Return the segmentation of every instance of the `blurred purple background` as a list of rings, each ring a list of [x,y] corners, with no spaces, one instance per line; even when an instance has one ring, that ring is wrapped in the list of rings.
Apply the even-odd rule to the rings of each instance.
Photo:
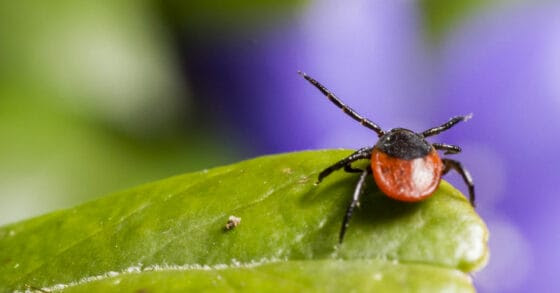
[[[451,4],[444,1],[287,1],[284,8],[245,0],[236,11],[214,10],[213,4],[173,4],[145,1],[140,5],[97,8],[98,17],[79,15],[66,21],[75,23],[76,31],[66,31],[60,23],[47,27],[50,34],[77,45],[46,45],[42,39],[44,22],[27,23],[19,29],[31,36],[17,45],[0,45],[0,54],[6,69],[0,71],[4,110],[2,136],[8,138],[0,149],[5,157],[0,186],[4,223],[58,208],[65,207],[110,191],[186,171],[200,169],[265,154],[319,148],[357,148],[375,143],[374,133],[345,116],[296,73],[300,69],[324,84],[345,102],[386,129],[404,127],[419,131],[441,124],[452,116],[473,113],[474,118],[431,140],[463,146],[463,153],[456,155],[473,174],[478,194],[478,210],[491,230],[491,258],[487,267],[473,276],[479,292],[549,292],[560,289],[558,244],[560,240],[560,200],[555,189],[560,177],[560,52],[560,3],[549,1],[526,2],[472,1]],[[48,138],[37,143],[35,136],[29,140],[30,118],[46,111],[51,114],[30,129]],[[126,18],[122,31],[91,24],[119,22]],[[454,174],[446,178],[465,193],[464,183]],[[57,12],[72,15],[81,10],[66,6]],[[2,28],[0,35],[9,40],[16,36]],[[30,102],[20,104],[21,88]],[[47,53],[19,49],[36,46]],[[36,194],[50,197],[45,206]],[[29,56],[39,63],[27,64]],[[23,116],[12,113],[19,108]],[[56,126],[71,124],[71,129]],[[23,8],[10,6],[12,12]]]

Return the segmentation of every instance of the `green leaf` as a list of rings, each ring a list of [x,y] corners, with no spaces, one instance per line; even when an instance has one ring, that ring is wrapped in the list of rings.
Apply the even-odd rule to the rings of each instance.
[[[436,0],[421,0],[419,3],[424,16],[423,20],[428,34],[434,40],[439,40],[447,33],[453,29],[456,25],[469,16],[471,16],[495,0],[468,0],[458,1]]]
[[[470,21],[486,11],[498,9],[502,6],[508,5],[510,6],[516,2],[522,2],[519,0],[464,0],[460,1],[438,0],[420,0],[418,3],[422,13],[426,33],[430,40],[438,43],[445,39],[447,33],[452,33],[459,26],[466,22]]]
[[[244,290],[249,291],[270,289],[300,291],[311,289],[322,290],[380,290],[405,289],[430,291],[448,288],[464,291],[472,291],[471,279],[466,273],[480,268],[486,262],[488,233],[484,224],[461,194],[444,181],[432,197],[420,203],[401,203],[380,194],[371,180],[359,209],[352,220],[343,245],[337,245],[342,216],[350,199],[356,180],[356,175],[337,171],[318,186],[314,185],[317,174],[326,166],[349,154],[347,150],[303,152],[262,157],[228,166],[182,175],[114,194],[72,209],[61,211],[0,228],[0,291],[39,288],[55,289],[60,288],[87,292],[136,290],[161,291],[208,289]],[[242,218],[240,224],[229,231],[224,228],[230,215]]]

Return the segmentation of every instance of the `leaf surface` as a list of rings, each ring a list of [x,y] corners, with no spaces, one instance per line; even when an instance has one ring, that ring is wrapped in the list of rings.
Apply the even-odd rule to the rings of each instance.
[[[35,288],[76,290],[85,292],[112,290],[182,291],[189,289],[220,289],[253,291],[258,288],[273,288],[298,291],[327,289],[390,290],[394,288],[429,291],[441,288],[472,290],[469,277],[466,273],[480,268],[486,261],[488,232],[484,224],[461,193],[443,181],[434,195],[421,203],[404,203],[391,200],[378,191],[371,179],[363,197],[361,208],[356,211],[342,245],[337,244],[342,217],[353,191],[358,175],[336,172],[317,186],[313,184],[322,169],[350,153],[342,150],[304,152],[267,156],[227,166],[174,177],[110,195],[68,210],[60,211],[0,228],[0,291]],[[223,229],[231,214],[242,219],[238,226],[230,230]]]

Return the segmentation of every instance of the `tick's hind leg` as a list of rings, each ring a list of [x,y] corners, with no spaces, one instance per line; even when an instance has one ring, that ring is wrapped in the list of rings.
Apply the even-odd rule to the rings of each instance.
[[[468,187],[469,194],[469,198],[470,202],[473,207],[475,206],[475,195],[474,184],[472,178],[470,174],[462,165],[459,161],[444,158],[442,161],[444,164],[443,176],[447,173],[452,169],[453,169],[459,173],[462,177],[465,183]]]
[[[366,170],[362,171],[361,175],[355,188],[352,200],[348,207],[344,216],[342,225],[339,236],[339,243],[342,243],[346,230],[347,229],[355,207],[359,206],[359,198],[363,193],[365,186],[365,181],[368,175],[372,173],[371,167],[368,166]]]
[[[356,172],[358,169],[351,168],[350,164],[355,161],[362,159],[370,159],[373,147],[366,147],[361,149],[360,149],[355,152],[349,156],[339,161],[325,169],[319,174],[316,184],[320,183],[322,180],[333,172],[342,168],[349,172]],[[360,173],[363,170],[359,170]]]

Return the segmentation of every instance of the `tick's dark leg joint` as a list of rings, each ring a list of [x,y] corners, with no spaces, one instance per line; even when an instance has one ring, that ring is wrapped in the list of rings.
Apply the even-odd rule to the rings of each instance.
[[[470,174],[462,165],[459,161],[448,159],[442,159],[444,166],[443,175],[447,174],[451,169],[453,169],[459,173],[462,177],[465,183],[468,187],[469,194],[469,198],[470,202],[473,207],[475,206],[475,195],[474,184],[472,178]]]
[[[421,133],[422,137],[427,137],[431,136],[436,135],[448,129],[449,129],[458,123],[462,121],[466,121],[470,119],[472,116],[472,114],[468,114],[470,115],[458,116],[452,118],[447,122],[441,125],[427,130]]]
[[[354,192],[351,203],[349,205],[344,216],[342,226],[339,235],[339,243],[342,243],[346,230],[347,229],[355,207],[359,206],[359,197],[363,194],[365,187],[365,182],[368,175],[372,173],[371,167],[368,166],[367,170],[362,171]]]
[[[432,146],[437,150],[442,150],[446,151],[444,153],[445,155],[452,154],[456,154],[461,152],[462,151],[460,147],[458,146],[440,143],[433,143]]]
[[[339,161],[325,169],[319,174],[316,184],[320,183],[322,180],[333,172],[342,168],[344,168],[353,162],[362,159],[370,159],[373,147],[366,147],[361,149],[360,149],[349,156]]]
[[[385,133],[382,128],[370,120],[364,117],[359,114],[354,110],[345,104],[337,97],[323,85],[311,77],[304,73],[298,70],[298,73],[325,95],[330,101],[345,112],[349,116],[353,119],[357,121],[364,126],[376,132],[380,138]]]

